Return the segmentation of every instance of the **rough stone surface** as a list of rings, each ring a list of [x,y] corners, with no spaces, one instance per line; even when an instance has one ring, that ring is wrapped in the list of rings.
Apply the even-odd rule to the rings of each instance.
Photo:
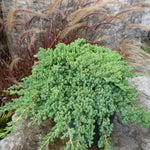
[[[39,126],[36,125],[31,127],[27,127],[28,121],[23,121],[23,126],[19,129],[16,125],[16,130],[14,134],[7,137],[0,141],[0,150],[38,150],[38,149],[41,145],[42,138],[45,136],[54,124],[50,120],[46,120]],[[150,129],[146,129],[132,123],[127,124],[129,125],[123,125],[118,119],[116,115],[114,122],[114,129],[112,135],[112,145],[114,150],[149,150],[150,148]],[[150,111],[150,74],[147,75],[138,77],[137,77],[130,80],[131,85],[136,86],[136,89],[140,94],[138,98],[138,104],[140,104],[145,105],[148,111]],[[49,144],[44,150],[63,150],[65,146],[65,141],[61,141],[60,139],[56,139],[54,142]],[[95,150],[97,149],[93,149],[91,150]],[[15,120],[15,118],[12,119]]]
[[[118,43],[126,39],[134,40],[139,43],[145,39],[147,39],[149,31],[146,30],[142,28],[129,28],[127,29],[126,27],[131,24],[136,24],[143,25],[149,27],[150,27],[150,17],[149,15],[150,11],[150,7],[146,7],[145,5],[141,5],[138,7],[142,7],[146,9],[145,11],[138,11],[125,13],[121,16],[127,20],[127,22],[123,22],[117,21],[119,22],[113,22],[117,25],[115,26],[111,25],[109,29],[103,30],[103,33],[105,36],[107,32],[109,36],[110,35],[115,34],[116,36],[107,40],[106,41],[105,45],[110,45],[113,47]],[[119,2],[126,2],[129,4],[127,5],[120,5],[112,4],[107,6],[107,9],[113,14],[115,14],[123,10],[125,10],[133,7],[131,6],[136,3],[141,2],[141,0],[119,0]],[[144,2],[150,2],[150,0],[142,0],[143,3]],[[110,0],[102,0],[105,1],[105,2]],[[137,8],[136,6],[135,8]]]
[[[150,110],[150,74],[148,75],[137,77],[135,78],[130,81],[132,85],[133,85],[135,86],[137,90],[140,94],[138,98],[138,103],[141,104],[145,105],[147,108],[149,112]]]
[[[130,123],[128,125],[124,125],[120,122],[116,115],[114,123],[114,129],[112,135],[112,145],[114,150],[150,150],[150,129],[145,129],[137,125]],[[28,121],[24,121],[23,125],[20,129],[16,127],[17,129],[14,134],[7,137],[0,141],[0,150],[37,150],[41,145],[42,138],[46,135],[53,125],[53,123],[47,120],[40,126],[27,127]],[[150,66],[149,68],[150,60],[147,59],[137,67],[137,72],[148,72],[148,75],[147,75],[130,80],[131,85],[136,86],[136,90],[141,94],[138,98],[138,103],[146,106],[147,110],[150,111]],[[117,33],[119,38],[134,37],[140,41],[147,37],[148,31],[139,29],[125,30],[121,28],[115,27],[109,29],[109,33]],[[150,28],[150,9],[145,12],[133,13],[128,13],[125,18],[129,19],[129,23],[134,23],[139,24],[146,25]],[[48,8],[50,4],[45,4],[48,2],[43,0],[40,1],[30,0],[29,5],[32,10],[39,10],[44,8]],[[56,139],[53,143],[49,144],[44,150],[64,150],[65,141],[61,141],[60,139]],[[6,17],[9,10],[13,3],[13,0],[3,0],[3,15]],[[115,13],[125,8],[123,6],[115,5],[110,5],[111,10],[113,9],[112,13]],[[26,1],[18,0],[18,7],[23,8]],[[133,3],[140,2],[140,0],[121,0],[119,1]],[[18,38],[21,32],[20,32],[15,35],[13,40]],[[118,39],[111,39],[108,43],[114,43],[114,40]],[[150,0],[145,1],[150,2]],[[45,2],[46,3],[42,3],[42,1]],[[39,6],[39,2],[41,2]],[[108,1],[104,0],[102,1]],[[108,9],[109,11],[109,6]]]
[[[114,34],[116,34],[116,36],[105,41],[107,42],[103,44],[114,46],[114,44],[119,42],[119,41],[127,38],[132,39],[136,39],[136,41],[140,41],[139,42],[147,38],[149,32],[144,29],[135,28],[129,29],[125,29],[125,26],[131,24],[136,24],[145,25],[149,27],[150,27],[150,17],[149,12],[150,14],[150,9],[148,8],[147,10],[138,12],[129,12],[125,14],[123,14],[123,17],[129,22],[123,22],[117,21],[119,22],[114,22],[118,26],[112,26],[114,25],[108,26],[100,32],[99,33],[98,38],[102,37],[104,34],[104,36]],[[29,8],[31,10],[39,12],[45,9],[50,8],[52,1],[38,0],[28,0]],[[121,2],[127,2],[130,4],[126,5],[117,5],[112,4],[107,5],[107,9],[110,14],[116,14],[116,13],[131,7],[132,4],[134,3],[141,2],[141,0],[118,0]],[[8,41],[10,46],[11,51],[13,51],[12,53],[15,51],[16,47],[16,40],[17,42],[20,36],[23,32],[24,30],[19,26],[17,30],[11,34],[9,33],[11,32],[7,32]],[[14,0],[2,0],[2,4],[3,14],[4,18],[7,18],[7,15],[10,9],[13,5]],[[26,4],[25,1],[19,0],[18,0],[17,7],[20,8],[26,8]],[[34,23],[34,27],[38,27],[40,21],[35,21]],[[16,15],[16,18],[19,19],[23,17],[21,13]],[[28,14],[27,13],[27,17],[31,18],[34,15]],[[142,0],[142,2],[150,2],[150,0]],[[95,18],[95,21],[97,21],[97,18],[93,16],[93,20]],[[102,0],[105,2],[109,1],[111,0]],[[69,0],[62,0],[65,2],[69,2],[67,1]],[[70,4],[72,2],[70,1],[69,1]]]
[[[146,129],[134,124],[130,123],[127,125],[123,125],[118,119],[117,121],[117,116],[116,119],[114,123],[114,129],[112,135],[112,142],[113,150],[145,150],[150,148],[150,142],[149,144],[150,139],[149,132],[150,134],[150,129]]]
[[[14,28],[12,32],[11,32],[8,30],[6,30],[7,37],[9,49],[12,56],[13,57],[15,55],[18,48],[17,45],[18,45],[17,43],[19,40],[21,35],[24,31],[24,28],[22,26],[18,25],[17,25],[15,29]],[[47,1],[45,2],[42,0],[37,1],[35,0],[28,0],[29,8],[30,10],[39,12],[43,9],[46,9],[50,7],[50,5],[51,1]],[[2,0],[2,4],[3,16],[4,19],[8,19],[7,17],[9,12],[13,5],[14,4],[14,0]],[[25,0],[18,0],[17,4],[17,8],[20,9],[25,9],[27,8]],[[23,13],[17,13],[17,15],[15,15],[15,19],[22,19],[23,17]],[[39,18],[38,21],[33,21],[34,27],[37,28],[39,27],[37,26],[40,26],[39,22]],[[31,15],[27,14],[28,21],[29,20],[34,16],[32,15]]]
[[[22,25],[16,25],[14,29],[13,27],[13,31],[7,30],[6,31],[8,42],[9,49],[12,56],[13,58],[16,53],[18,48],[17,46],[18,44],[16,43],[20,40],[20,36],[26,31],[30,30],[41,29],[41,24],[44,24],[45,20],[43,18],[37,17],[37,18],[32,20],[30,24],[32,27],[25,29],[24,28]],[[17,9],[28,9],[34,12],[41,13],[42,11],[47,9],[50,8],[53,1],[54,0],[47,1],[49,0],[27,0],[27,5],[25,0],[17,0]],[[7,18],[9,12],[14,5],[14,1],[16,0],[2,0],[2,5],[3,15],[4,19],[6,19],[10,20],[10,18]],[[14,15],[14,19],[23,19],[24,17],[24,13],[17,13]],[[30,13],[26,13],[26,15],[28,22],[36,15]],[[21,46],[23,47],[27,47],[28,45],[25,39],[24,41],[23,41],[25,44]],[[68,3],[68,0],[63,0],[64,4],[64,8],[67,1]],[[69,2],[70,3],[72,0]]]
[[[11,135],[8,135],[7,137],[0,141],[0,150],[37,150],[41,147],[42,143],[42,140],[45,135],[46,137],[46,135],[54,125],[55,124],[51,121],[47,120],[43,122],[40,126],[36,125],[28,127],[29,120],[25,121],[23,121],[23,124],[21,128],[20,129],[17,125],[16,127],[16,131]],[[51,143],[42,150],[63,150],[65,145],[65,141],[58,138],[53,142]],[[13,120],[17,120],[16,119],[13,115]]]
[[[116,116],[114,123],[114,128],[112,136],[112,143],[114,150],[149,150],[150,148],[150,129],[143,128],[137,125],[130,123],[128,125],[124,125],[119,121],[117,117]],[[148,111],[150,111],[150,74],[143,76],[134,78],[131,80],[130,81],[131,85],[135,86],[138,93],[139,92],[140,94],[138,98],[138,104],[140,104],[145,105]]]

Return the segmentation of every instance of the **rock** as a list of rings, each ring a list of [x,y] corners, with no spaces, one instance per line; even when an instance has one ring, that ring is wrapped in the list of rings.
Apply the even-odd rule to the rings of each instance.
[[[141,93],[140,94],[138,98],[138,103],[146,106],[148,111],[150,111],[150,74],[147,75],[134,78],[130,81],[132,85],[134,85],[136,88],[137,92]]]
[[[26,13],[26,15],[28,22],[32,27],[24,27],[21,25],[20,24],[15,26],[11,32],[10,28],[9,30],[6,30],[7,37],[9,49],[12,57],[14,57],[14,54],[15,56],[18,49],[17,45],[19,44],[17,43],[20,39],[20,36],[26,31],[30,30],[41,29],[41,22],[45,22],[45,19],[38,17],[37,18],[32,20],[30,24],[29,21],[34,17],[32,16],[37,16],[35,15],[30,13]],[[31,9],[29,10],[39,13],[43,11],[41,10],[45,10],[50,8],[53,1],[54,0],[49,1],[41,0],[27,0],[27,4],[26,1],[18,0],[17,1],[17,9]],[[8,14],[10,10],[14,5],[14,1],[16,0],[2,0],[2,5],[3,15],[4,19],[7,19],[9,20],[13,17],[9,18],[8,19]],[[24,13],[16,13],[14,19],[23,19],[24,17]],[[28,47],[29,42],[28,42],[25,40],[24,39],[21,46],[24,48]],[[66,0],[62,0],[65,2],[66,2]],[[36,43],[37,45],[37,40]]]
[[[42,139],[48,132],[54,124],[50,120],[46,120],[39,126],[35,125],[33,126],[27,127],[28,121],[24,121],[21,128],[16,127],[16,131],[12,134],[0,141],[0,150],[37,150],[41,145]],[[112,135],[112,145],[114,150],[150,150],[150,129],[146,129],[134,124],[130,123],[128,125],[124,125],[120,122],[116,115],[114,123],[114,129]],[[150,12],[150,8],[144,12],[144,11],[136,13],[134,12],[126,14],[125,18],[130,21],[124,24],[119,24],[119,27],[115,26],[108,28],[104,30],[104,36],[106,33],[111,34],[117,33],[117,37],[107,41],[107,44],[112,45],[119,39],[123,39],[127,37],[136,38],[137,41],[141,41],[148,36],[148,31],[141,29],[125,29],[125,25],[131,24],[137,24],[146,25],[150,28],[150,18],[149,14]],[[146,62],[141,63],[141,65],[137,67],[137,71],[144,72],[148,72],[149,74],[141,77],[134,78],[130,81],[131,85],[136,86],[136,90],[141,94],[138,98],[138,103],[146,106],[147,110],[150,111],[150,69],[149,64],[150,64],[150,60],[147,59]],[[36,0],[31,0],[27,2],[29,2],[29,6],[31,10],[38,11],[44,9],[49,8],[50,4],[50,1],[45,1],[41,0],[35,1]],[[10,34],[8,31],[7,34],[10,49],[14,50],[15,48],[16,42],[19,38],[21,33],[23,32],[21,28],[17,33]],[[49,144],[44,150],[63,150],[65,145],[65,141],[61,141],[58,137],[54,142]],[[9,10],[12,5],[14,0],[3,0],[2,2],[3,16],[6,18]],[[125,6],[115,5],[110,5],[106,8],[113,13],[119,12],[121,10],[125,9]],[[25,1],[18,0],[18,8],[25,8]],[[127,2],[131,4],[141,1],[142,0],[119,0],[122,2]],[[150,0],[145,1],[150,3]],[[16,17],[20,18],[20,16],[19,15]],[[110,1],[108,0],[102,0],[105,1]]]
[[[46,135],[54,125],[54,124],[52,121],[48,120],[43,121],[41,125],[40,126],[36,125],[28,127],[29,120],[25,120],[27,121],[23,121],[23,124],[21,128],[20,129],[17,125],[15,131],[12,135],[8,135],[7,137],[0,141],[0,150],[38,150],[42,145],[43,137],[47,136]],[[63,150],[66,142],[63,140],[61,140],[58,138],[56,139],[43,149],[44,150]],[[13,115],[13,120],[17,120],[16,119]]]
[[[19,25],[17,25],[15,29],[12,30],[14,31],[6,30],[5,31],[7,35],[8,44],[10,52],[12,57],[14,57],[15,54],[16,56],[16,51],[18,50],[18,46],[17,48],[18,43],[16,42],[18,42],[21,35],[24,31],[23,27]],[[13,5],[14,4],[14,0],[2,0],[2,6],[3,14],[3,18],[6,19],[10,20],[12,18],[7,18],[8,14],[8,13]],[[42,0],[39,1],[40,5],[38,6],[36,2],[33,1],[35,0],[30,0],[29,3],[31,7],[30,9],[33,11],[36,9],[37,10],[41,10],[41,7],[46,8],[48,8],[49,5],[47,3],[47,7],[44,7],[42,2],[41,2]],[[17,4],[17,8],[20,9],[24,9],[28,6],[26,6],[26,2],[21,0],[18,0]],[[15,15],[15,18],[18,19],[22,19],[23,17],[23,13],[17,13],[17,15]],[[30,18],[28,14],[27,17],[28,19],[33,17],[33,15],[30,16]],[[36,27],[38,27],[39,22],[37,23],[36,21]]]
[[[1,7],[2,0],[0,0],[0,67],[2,62],[1,59],[5,60],[7,56],[7,60],[9,56],[9,50],[7,44],[7,39],[6,34],[3,29],[3,19],[2,6]]]
[[[97,37],[98,38],[102,37],[103,34],[104,36],[109,35],[116,34],[116,36],[111,38],[107,40],[103,44],[109,46],[107,45],[114,47],[114,44],[118,43],[119,41],[127,38],[134,39],[140,42],[145,39],[148,35],[148,31],[144,29],[135,28],[127,29],[125,27],[130,24],[136,24],[145,25],[149,27],[150,27],[150,16],[149,18],[150,9],[148,9],[144,11],[134,12],[129,12],[125,14],[123,14],[123,17],[129,22],[119,22],[121,21],[113,22],[117,25],[116,26],[112,25],[105,25],[106,27],[99,31]],[[17,26],[17,30],[11,34],[10,31],[6,31],[9,44],[11,53],[14,54],[17,48],[16,47],[16,41],[18,41],[20,36],[24,31],[24,30],[21,26]],[[30,10],[39,12],[45,9],[50,8],[52,1],[48,1],[38,0],[39,1],[32,0],[28,0],[28,6]],[[140,2],[140,0],[120,0],[120,2],[126,2],[130,3],[128,5],[124,5],[108,4],[106,8],[110,14],[115,14],[120,11],[131,7],[132,4],[135,3]],[[3,0],[2,3],[3,14],[4,18],[7,18],[7,15],[10,9],[13,5],[14,0]],[[26,1],[18,0],[17,5],[18,9],[27,7],[27,6],[25,2]],[[33,27],[35,28],[39,28],[39,19],[38,19],[33,22]],[[16,18],[16,19],[20,19],[24,16],[20,13],[17,13]],[[34,16],[30,14],[26,14],[28,19],[33,17]],[[97,17],[92,17],[92,20],[93,18],[95,23],[97,21]],[[64,8],[66,5],[67,0],[63,0],[64,4]],[[150,2],[150,0],[144,0],[141,2]],[[106,2],[110,0],[102,0]],[[72,1],[70,1],[69,7],[70,5]],[[89,36],[91,35],[90,33]]]
[[[129,125],[124,125],[118,120],[117,115],[114,122],[114,129],[112,135],[112,144],[114,149],[112,150],[149,150],[150,148],[150,129],[147,129],[139,126],[132,123],[127,124]],[[140,104],[145,105],[148,111],[150,111],[150,74],[149,73],[148,75],[137,77],[130,80],[131,85],[135,86],[138,93],[139,92],[140,94],[137,101],[139,105]]]
[[[0,141],[0,150],[37,150],[39,149],[41,145],[42,139],[50,130],[54,124],[53,122],[49,120],[43,121],[43,123],[39,126],[36,125],[28,127],[27,125],[28,125],[29,120],[25,121],[23,121],[23,126],[19,129],[16,125],[16,131],[12,134]],[[119,119],[118,121],[117,115],[114,120],[114,127],[112,135],[112,142],[113,150],[149,150],[150,148],[150,129],[148,129],[144,128],[132,123],[130,123],[127,125],[123,125]],[[136,86],[136,89],[140,94],[138,98],[138,104],[140,104],[145,105],[148,111],[150,111],[150,76],[148,73],[148,75],[137,77],[130,80],[131,85]],[[63,150],[65,146],[65,140],[63,141],[58,138],[53,142],[51,143],[43,150]],[[14,116],[12,120],[15,120]]]
[[[122,15],[120,15],[128,21],[126,22],[122,22],[120,21],[114,22],[115,26],[111,25],[110,28],[105,28],[107,29],[102,31],[105,36],[108,32],[108,36],[109,35],[115,34],[116,36],[107,40],[106,40],[104,44],[107,46],[107,45],[111,45],[111,47],[113,47],[120,42],[122,42],[126,39],[127,39],[141,43],[141,41],[142,41],[148,37],[148,35],[149,31],[142,28],[126,28],[128,25],[133,24],[137,24],[145,26],[150,27],[150,16],[148,15],[150,12],[150,8],[148,7],[144,7],[147,5],[142,5],[140,6],[146,9],[145,11],[136,11],[125,13]],[[119,0],[119,2],[126,2],[129,4],[127,5],[120,5],[112,4],[107,6],[108,11],[110,11],[113,15],[123,10],[127,9],[132,8],[132,5],[137,3],[142,1],[140,0]],[[141,2],[150,2],[150,0],[144,0]],[[105,1],[110,1],[108,0],[102,0]],[[135,8],[137,8],[136,6]]]
[[[16,131],[13,135],[11,135],[7,136],[7,137],[0,141],[0,149],[3,150],[20,150],[18,149],[23,150],[23,146],[24,138],[23,134],[21,130]]]

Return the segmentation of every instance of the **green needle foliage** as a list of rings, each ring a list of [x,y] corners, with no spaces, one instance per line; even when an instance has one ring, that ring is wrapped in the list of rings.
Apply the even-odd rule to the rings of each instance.
[[[21,125],[22,116],[26,118],[30,117],[31,121],[28,125],[33,125],[37,123],[40,125],[43,120],[50,119],[54,120],[56,124],[47,135],[44,139],[42,148],[47,145],[55,138],[61,136],[61,139],[68,138],[65,150],[71,149],[72,150],[82,150],[92,145],[95,125],[94,125],[96,121],[99,126],[99,130],[100,138],[98,142],[98,146],[108,150],[112,149],[110,145],[110,135],[113,129],[113,124],[110,120],[110,118],[116,111],[123,124],[126,124],[131,121],[144,127],[150,127],[150,113],[145,110],[145,107],[136,104],[136,99],[138,95],[135,91],[134,87],[129,86],[128,78],[132,78],[138,76],[131,72],[133,68],[131,66],[127,66],[123,59],[117,52],[113,52],[109,49],[102,47],[86,44],[84,39],[79,39],[69,45],[66,45],[62,43],[58,44],[54,50],[50,49],[46,50],[41,47],[39,52],[35,57],[39,58],[39,64],[33,67],[32,75],[23,79],[18,85],[15,85],[10,88],[10,94],[17,94],[21,97],[15,99],[11,102],[0,108],[0,113],[1,113],[15,109],[16,115],[18,118],[16,121],[8,123],[5,134],[6,134],[10,131],[14,131],[14,126],[17,122]],[[73,123],[75,127],[71,129],[70,124]]]
[[[13,113],[10,111],[7,113],[3,113],[1,117],[0,118],[0,133],[6,132],[4,130],[7,125],[7,124],[11,119],[11,117]]]

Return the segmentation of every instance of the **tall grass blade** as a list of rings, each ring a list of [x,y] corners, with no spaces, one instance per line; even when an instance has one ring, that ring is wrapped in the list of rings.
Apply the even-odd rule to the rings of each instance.
[[[150,3],[148,2],[139,2],[134,4],[130,7],[140,6],[142,5],[149,6],[150,6]]]
[[[28,8],[29,10],[29,5],[28,0],[25,0],[27,10]]]
[[[127,28],[142,28],[147,30],[150,31],[150,27],[149,27],[142,25],[135,24],[131,24],[126,27]]]
[[[110,38],[114,36],[115,36],[115,34],[111,34],[113,35],[105,36],[95,40],[94,43],[100,42]]]
[[[81,27],[84,23],[80,23],[76,24],[67,28],[62,31],[62,33],[61,33],[59,38],[62,39],[71,31],[74,29]]]
[[[83,8],[78,10],[72,14],[71,13],[71,17],[69,17],[69,21],[70,20],[72,21],[68,24],[70,25],[73,25],[83,18],[87,16],[87,14],[92,13],[95,11],[98,11],[107,12],[107,10],[103,8],[99,8],[98,6],[94,6],[87,8]]]
[[[7,26],[9,31],[12,32],[13,32],[13,24],[12,23],[14,19],[14,15],[16,10],[16,7],[12,7],[9,12],[7,18]]]
[[[11,64],[9,66],[10,71],[13,71],[14,65],[18,63],[21,58],[17,57],[11,62]]]
[[[24,13],[28,13],[34,15],[41,17],[43,17],[47,16],[43,13],[41,13],[29,10],[30,9],[17,9],[16,8],[15,13],[20,13],[20,12]]]
[[[108,1],[106,2],[100,2],[96,3],[96,5],[100,5],[101,7],[104,6],[108,5],[109,4],[113,4],[126,5],[130,3],[124,2],[112,1]]]
[[[145,11],[146,9],[147,8],[142,8],[138,7],[140,8],[131,8],[121,11],[114,16],[114,18],[121,15],[125,13],[137,11]]]
[[[51,15],[60,1],[61,0],[54,0],[53,4],[51,6],[47,15]]]

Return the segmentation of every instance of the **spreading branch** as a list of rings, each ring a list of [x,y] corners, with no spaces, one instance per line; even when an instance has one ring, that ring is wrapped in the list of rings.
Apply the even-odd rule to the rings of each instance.
[[[70,129],[68,125],[68,129],[69,137],[70,137]],[[71,140],[69,140],[72,146],[73,146],[73,143],[71,138],[69,138]]]

